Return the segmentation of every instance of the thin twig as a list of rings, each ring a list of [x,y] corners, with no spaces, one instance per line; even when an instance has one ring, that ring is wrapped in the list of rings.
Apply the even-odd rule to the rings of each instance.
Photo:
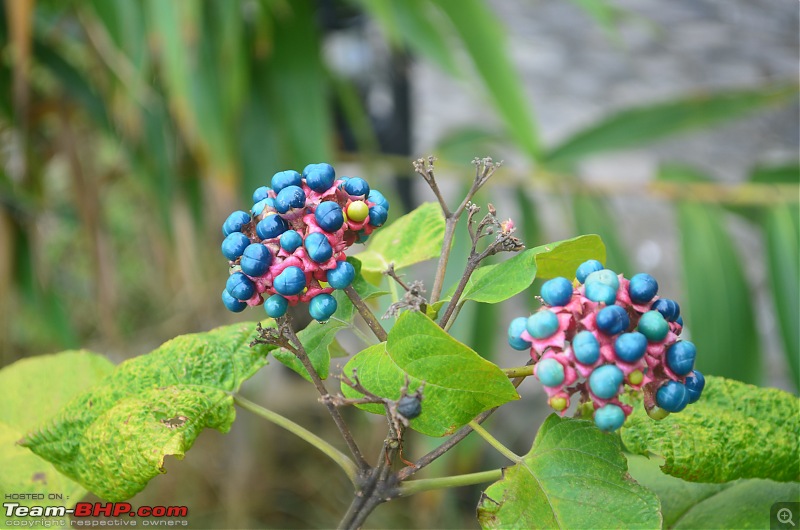
[[[351,285],[343,290],[372,331],[381,343],[387,341],[388,337],[386,332],[360,296]]]
[[[395,280],[407,293],[410,289],[408,285],[404,283],[400,277],[397,274],[394,268],[394,263],[390,263],[386,270],[382,273],[388,276]]]

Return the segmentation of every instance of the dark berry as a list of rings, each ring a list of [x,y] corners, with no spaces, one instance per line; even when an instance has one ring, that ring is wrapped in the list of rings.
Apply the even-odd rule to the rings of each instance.
[[[588,276],[593,272],[601,270],[605,267],[597,260],[588,260],[579,266],[576,272],[576,278],[582,285]]]
[[[303,171],[303,175],[309,188],[320,193],[324,192],[331,188],[335,180],[335,171],[333,167],[326,163],[319,163],[317,164],[310,164],[305,167]]]
[[[590,300],[599,303],[603,303],[606,305],[611,305],[615,303],[617,294],[617,289],[615,289],[611,286],[600,282],[594,282],[585,284],[585,296]]]
[[[316,296],[309,301],[309,313],[311,317],[320,322],[326,322],[335,313],[338,304],[335,298],[329,294],[322,293]]]
[[[372,189],[368,196],[368,200],[372,202],[376,205],[381,206],[388,212],[389,208],[389,203],[382,193],[377,190]]]
[[[628,289],[631,300],[635,303],[641,304],[651,301],[658,291],[658,283],[651,275],[644,273],[640,273],[633,276],[630,280]]]
[[[352,264],[346,261],[338,261],[336,267],[327,271],[327,281],[329,285],[335,289],[344,289],[352,284],[355,277],[355,270]]]
[[[288,226],[285,220],[277,214],[269,215],[260,221],[256,226],[256,232],[259,238],[263,240],[276,238],[282,234],[287,230]]]
[[[306,204],[306,195],[302,188],[298,186],[287,186],[280,191],[277,196],[275,202],[276,210],[280,213],[285,213],[292,209],[301,208]]]
[[[535,373],[542,385],[549,387],[557,387],[563,383],[565,376],[563,365],[553,358],[545,358],[538,362],[535,367]]]
[[[265,311],[269,317],[274,318],[282,317],[287,311],[288,306],[288,302],[282,295],[275,294],[266,299],[264,303]]]
[[[343,185],[344,190],[351,196],[367,196],[370,192],[370,188],[368,184],[364,179],[357,177],[352,177],[344,182]]]
[[[301,186],[302,182],[302,178],[300,174],[292,170],[286,170],[274,174],[271,180],[271,186],[274,192],[278,194],[287,187],[292,186]]]
[[[230,275],[226,283],[226,290],[234,299],[245,301],[250,299],[256,293],[255,285],[246,275],[241,272],[236,272]]]
[[[612,305],[603,308],[598,313],[596,317],[596,323],[599,330],[608,335],[614,335],[622,332],[628,329],[630,322],[629,317],[625,309],[617,305]]]
[[[565,306],[570,300],[573,293],[573,287],[571,282],[567,279],[563,277],[557,277],[547,281],[542,285],[541,292],[541,296],[545,303],[550,306]]]
[[[245,302],[238,300],[231,295],[226,289],[222,293],[222,299],[223,303],[228,310],[237,313],[242,311],[248,306]]]
[[[250,222],[250,215],[243,211],[236,211],[231,213],[222,225],[223,236],[227,236],[231,233],[236,232],[240,232],[244,225]]]
[[[531,343],[525,340],[520,337],[521,333],[526,330],[527,318],[523,317],[518,317],[511,321],[508,330],[508,340],[509,344],[513,349],[521,351],[531,349]]]
[[[368,208],[369,215],[369,224],[375,227],[379,227],[383,225],[386,221],[388,217],[388,211],[382,206],[376,205]]]
[[[231,232],[224,240],[221,245],[222,254],[228,259],[232,261],[239,258],[250,243],[250,239],[241,232]]]
[[[669,330],[669,325],[660,312],[656,311],[648,311],[641,316],[637,328],[650,342],[659,342],[665,339]]]
[[[609,399],[617,395],[621,384],[624,380],[624,373],[615,365],[606,364],[598,367],[589,375],[589,386],[593,394],[602,399]]]
[[[662,298],[652,304],[651,309],[660,312],[667,321],[674,322],[680,317],[680,306],[673,300]]]
[[[599,429],[606,432],[611,432],[617,430],[624,424],[625,416],[624,412],[619,406],[612,403],[610,403],[597,409],[594,413],[594,422]]]
[[[253,203],[258,203],[264,199],[268,198],[268,194],[270,190],[270,188],[266,186],[261,186],[255,190],[252,196]]]
[[[634,363],[644,356],[647,346],[647,338],[641,333],[635,332],[621,334],[615,341],[614,348],[615,352],[618,358],[623,361],[629,363]]]
[[[319,232],[314,232],[307,235],[304,241],[304,245],[307,253],[310,259],[318,263],[323,263],[329,260],[333,254],[333,250],[327,237],[323,234]]]
[[[422,409],[420,399],[415,396],[402,396],[397,403],[397,412],[405,418],[410,420],[420,416]]]
[[[695,403],[700,397],[705,385],[705,379],[702,373],[696,370],[693,370],[692,374],[688,375],[685,381],[685,386],[689,396],[688,400],[689,404]]]
[[[301,235],[297,231],[293,230],[288,230],[281,235],[279,240],[281,248],[287,252],[292,253],[303,244],[303,240]]]
[[[689,374],[693,369],[696,356],[696,348],[694,344],[688,341],[679,341],[670,346],[667,350],[666,357],[666,362],[669,367],[676,375],[683,376]]]
[[[303,270],[295,266],[289,266],[274,279],[273,286],[278,293],[287,296],[297,295],[302,292],[306,285],[306,278]]]
[[[669,381],[659,388],[656,394],[656,402],[659,407],[669,412],[680,412],[688,405],[689,396],[686,387],[682,383],[674,381]]]
[[[260,243],[250,244],[244,251],[240,263],[242,271],[247,275],[253,277],[257,277],[263,275],[269,268],[272,262],[272,256],[268,248],[264,245]]]
[[[559,324],[556,314],[549,310],[542,310],[529,317],[526,324],[526,328],[531,337],[538,339],[542,339],[550,337],[558,330]]]
[[[582,364],[591,365],[595,363],[599,357],[600,353],[600,346],[596,337],[590,331],[584,330],[577,333],[572,340],[572,348],[576,359]]]
[[[344,216],[341,208],[336,202],[330,201],[319,203],[315,211],[315,218],[318,225],[327,232],[332,233],[341,228],[344,222]]]

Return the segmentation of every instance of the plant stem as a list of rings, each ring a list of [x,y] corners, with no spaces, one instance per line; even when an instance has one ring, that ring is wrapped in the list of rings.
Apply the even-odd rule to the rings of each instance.
[[[388,339],[386,332],[366,304],[352,286],[345,287],[344,291],[374,334],[380,342],[384,342]]]
[[[486,471],[445,477],[407,481],[399,485],[400,495],[406,496],[425,491],[473,485],[483,483],[496,481],[502,477],[502,469],[495,469]]]
[[[358,469],[353,461],[325,440],[296,423],[285,417],[248,400],[240,395],[233,395],[234,402],[241,407],[283,428],[317,448],[342,468],[352,483],[356,484]]]
[[[429,303],[433,304],[438,301],[441,294],[453,239],[458,220],[451,215],[445,214],[445,231],[443,241],[442,250],[437,267]]]
[[[443,316],[442,317],[439,322],[440,327],[449,329],[447,325],[450,318],[456,310],[460,298],[466,286],[471,275],[480,263],[486,256],[486,252],[478,254],[472,252],[469,258],[464,272]]]
[[[533,366],[529,364],[528,365],[503,369],[503,372],[510,378],[523,377],[527,377],[533,375]]]
[[[473,420],[468,425],[488,443],[504,456],[513,462],[518,463],[522,461],[522,458],[509,449],[493,436],[484,428]]]

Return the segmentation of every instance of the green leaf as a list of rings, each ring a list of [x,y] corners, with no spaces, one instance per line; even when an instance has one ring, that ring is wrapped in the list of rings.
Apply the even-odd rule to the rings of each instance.
[[[689,130],[708,127],[718,123],[737,118],[755,110],[771,106],[785,104],[793,100],[797,93],[797,86],[770,86],[757,89],[694,94],[675,100],[624,110],[607,118],[574,135],[545,154],[545,161],[554,165],[566,165],[592,154],[644,145],[662,138]]]
[[[393,262],[396,271],[417,263],[438,257],[442,250],[445,226],[444,218],[437,203],[425,203],[414,210],[375,232],[366,250],[356,255],[362,264],[362,270],[372,273],[379,273],[385,270]]]
[[[681,303],[684,320],[699,351],[696,367],[703,373],[733,378],[757,384],[761,379],[761,357],[753,310],[752,296],[742,268],[740,257],[725,227],[725,213],[719,206],[684,202],[678,204],[677,209],[686,294],[685,302]],[[686,182],[702,181],[704,177],[687,168],[668,167],[663,169],[659,177],[669,181]]]
[[[529,99],[523,89],[523,85],[510,60],[505,36],[507,30],[494,14],[487,3],[481,0],[433,0],[452,22],[500,115],[503,119],[510,134],[525,153],[535,159],[539,159],[540,149],[537,128],[530,111]]]
[[[423,408],[422,414],[410,423],[412,429],[430,436],[444,436],[454,432],[481,412],[519,398],[516,390],[499,368],[447,334],[426,316],[415,312],[405,312],[398,319],[388,336],[388,341],[368,348],[355,355],[342,370],[347,375],[356,370],[363,386],[379,396],[397,400],[408,376],[411,390],[425,382]],[[361,397],[359,393],[342,383],[342,391],[346,397]],[[381,414],[385,411],[381,405],[362,405],[362,409]]]
[[[478,521],[485,528],[661,528],[658,497],[632,480],[627,471],[627,462],[619,447],[619,440],[615,435],[602,433],[590,421],[563,419],[553,414],[542,424],[531,450],[520,463],[505,469],[503,478],[488,488],[483,494],[478,506]]]
[[[649,418],[642,407],[636,407],[621,430],[622,441],[630,452],[645,455],[652,453],[665,458],[664,472],[683,479],[695,482],[725,482],[742,478],[768,478],[778,481],[800,481],[800,470],[796,464],[800,459],[800,417],[798,413],[800,399],[786,392],[772,388],[762,388],[718,377],[707,376],[705,389],[700,400],[680,413],[671,415],[659,422]]]
[[[17,493],[52,494],[64,495],[63,499],[47,501],[54,506],[72,507],[87,493],[86,489],[58,472],[52,465],[17,444],[26,431],[50,417],[73,397],[91,387],[114,369],[114,365],[104,357],[88,351],[82,350],[34,357],[21,360],[0,370],[0,387],[3,391],[0,395],[0,470],[0,498],[5,498],[6,494]],[[41,503],[34,499],[17,500],[23,507]],[[4,509],[0,514],[0,522],[6,521]]]
[[[170,455],[181,458],[206,426],[226,433],[235,417],[231,393],[237,391],[241,383],[266,364],[266,355],[273,347],[262,345],[248,346],[255,336],[254,323],[241,323],[202,333],[180,336],[167,342],[151,353],[125,362],[93,389],[74,398],[54,418],[26,436],[21,444],[52,463],[57,469],[100,497],[112,501],[124,500],[142,490],[150,479],[163,472],[164,457]]]
[[[660,470],[656,461],[639,456],[628,455],[628,464],[630,473],[635,480],[659,496],[665,528],[705,529],[710,528],[764,528],[769,526],[770,507],[776,502],[787,501],[796,501],[800,496],[800,483],[780,483],[769,480],[751,479],[722,484],[709,484],[688,482],[663,474]]]
[[[497,303],[512,297],[528,288],[536,277],[551,278],[558,276],[574,278],[575,271],[580,264],[589,259],[605,260],[605,246],[598,235],[587,235],[539,246],[522,252],[512,258],[500,263],[481,267],[472,274],[462,295],[462,300],[473,300],[478,302]]]

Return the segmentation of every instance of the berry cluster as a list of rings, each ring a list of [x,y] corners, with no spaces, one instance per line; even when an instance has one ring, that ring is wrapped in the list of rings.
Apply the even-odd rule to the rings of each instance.
[[[661,419],[671,412],[679,412],[699,399],[705,383],[703,375],[694,369],[696,348],[691,342],[678,339],[683,327],[679,305],[672,300],[657,297],[658,283],[649,274],[637,274],[629,280],[604,267],[598,260],[590,260],[578,266],[575,283],[561,276],[545,282],[541,290],[542,308],[529,318],[521,317],[512,320],[508,330],[509,345],[518,350],[530,350],[536,375],[549,397],[548,403],[555,410],[564,415],[573,394],[580,393],[582,403],[592,402],[594,422],[603,431],[613,431],[622,426],[633,407],[619,399],[640,391],[644,393],[646,410],[652,418]]]
[[[289,307],[301,302],[308,302],[310,316],[321,322],[327,321],[337,309],[337,302],[331,294],[334,289],[344,289],[354,281],[355,269],[345,259],[345,250],[356,242],[364,242],[375,228],[382,226],[387,220],[389,203],[379,191],[371,190],[366,180],[356,177],[336,177],[334,167],[325,163],[307,165],[302,174],[291,170],[278,172],[271,178],[270,187],[260,186],[253,194],[253,205],[250,212],[236,211],[227,218],[222,227],[225,238],[221,246],[222,253],[230,262],[230,274],[221,300],[230,311],[240,312],[247,306],[264,305],[267,315],[274,318],[282,317]]]

